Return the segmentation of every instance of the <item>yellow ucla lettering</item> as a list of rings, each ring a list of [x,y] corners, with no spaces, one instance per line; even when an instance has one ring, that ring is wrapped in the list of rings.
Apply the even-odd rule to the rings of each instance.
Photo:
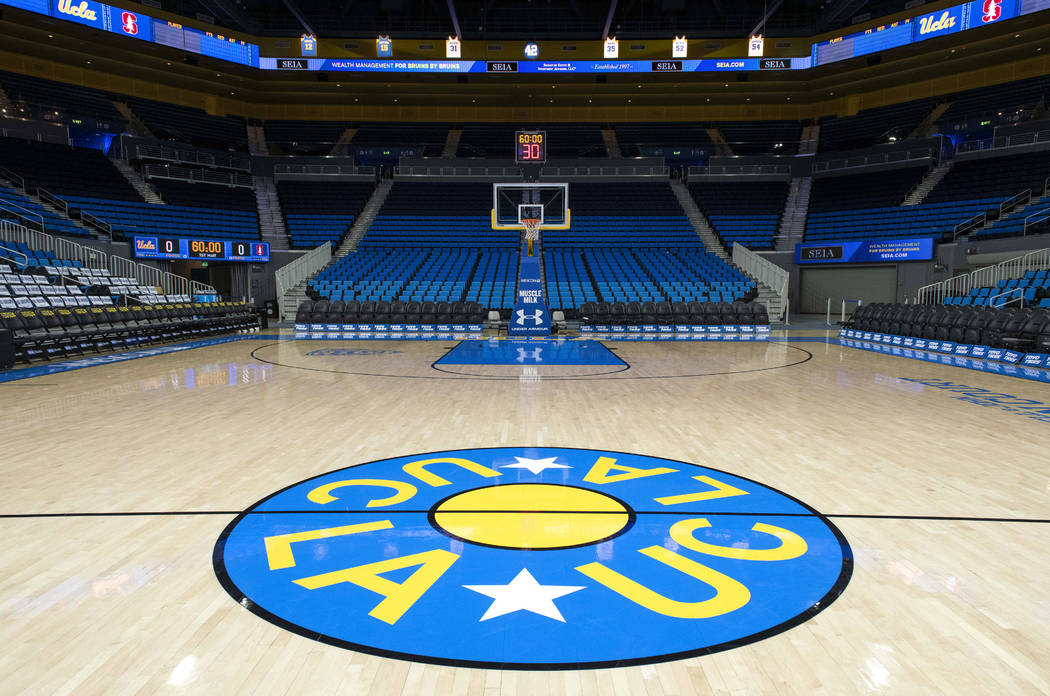
[[[97,18],[96,13],[90,9],[87,2],[82,0],[79,4],[73,7],[72,0],[59,0],[58,5],[58,9],[60,13],[67,14],[73,16],[80,17],[86,20],[95,21]]]
[[[660,546],[651,546],[639,550],[640,553],[711,586],[717,592],[713,598],[697,602],[684,602],[668,598],[604,565],[596,562],[577,567],[576,570],[629,600],[653,612],[677,618],[692,619],[705,619],[729,613],[742,607],[750,601],[750,592],[746,586],[736,580],[713,569]]]
[[[649,469],[644,469],[618,464],[616,459],[608,457],[600,457],[588,472],[583,480],[590,483],[599,484],[605,484],[676,472],[676,469],[661,467]],[[623,473],[610,475],[612,469]]]
[[[441,549],[434,550],[362,565],[295,580],[296,584],[311,590],[345,582],[354,584],[383,596],[383,600],[368,613],[372,617],[392,625],[396,623],[458,559],[460,555]],[[402,583],[396,583],[380,576],[384,573],[415,566],[420,567]]]
[[[296,542],[317,540],[384,529],[393,529],[391,521],[380,521],[305,531],[264,537],[264,545],[270,570],[275,570],[292,567],[296,565],[291,545]]]
[[[748,492],[737,488],[729,484],[723,483],[707,476],[702,475],[692,477],[693,479],[712,486],[713,490],[705,491],[697,493],[655,498],[655,502],[665,505],[674,505],[691,502],[695,502],[744,495],[748,495]]]
[[[697,529],[711,526],[708,520],[703,518],[678,521],[670,529],[670,537],[683,547],[696,552],[719,557],[742,560],[763,561],[778,561],[796,558],[806,553],[808,546],[805,540],[797,534],[786,529],[762,523],[756,523],[751,530],[772,535],[781,541],[780,546],[770,549],[760,549],[729,547],[711,544],[696,539],[692,533]]]
[[[371,479],[359,479],[332,482],[318,487],[310,491],[306,496],[310,501],[320,504],[325,504],[338,499],[330,493],[340,488],[352,486],[375,486],[395,489],[395,493],[387,498],[373,499],[367,503],[365,507],[380,507],[392,505],[408,500],[416,494],[417,489],[413,484],[393,480]]]
[[[433,487],[448,485],[452,482],[426,470],[425,467],[432,464],[445,463],[455,465],[484,477],[489,478],[498,476],[502,474],[492,469],[463,458],[447,457],[422,460],[408,463],[402,468],[406,473]]]

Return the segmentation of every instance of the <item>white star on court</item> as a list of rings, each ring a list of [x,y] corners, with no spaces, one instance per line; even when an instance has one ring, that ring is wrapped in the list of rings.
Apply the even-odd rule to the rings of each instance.
[[[521,610],[532,612],[564,623],[564,619],[553,600],[585,588],[581,586],[540,585],[527,569],[523,568],[508,585],[464,585],[465,588],[492,598],[493,602],[479,621],[483,621]]]
[[[557,457],[553,457],[541,459],[534,459],[515,456],[517,463],[500,466],[499,468],[507,468],[528,469],[532,474],[537,475],[547,469],[566,469],[573,468],[567,465],[553,463]]]

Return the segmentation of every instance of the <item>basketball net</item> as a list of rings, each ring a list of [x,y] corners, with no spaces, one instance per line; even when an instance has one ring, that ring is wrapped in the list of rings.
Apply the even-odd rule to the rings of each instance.
[[[533,250],[534,242],[539,240],[539,231],[540,219],[523,219],[522,222],[525,232],[525,238],[527,242],[527,252],[529,256],[533,256]]]

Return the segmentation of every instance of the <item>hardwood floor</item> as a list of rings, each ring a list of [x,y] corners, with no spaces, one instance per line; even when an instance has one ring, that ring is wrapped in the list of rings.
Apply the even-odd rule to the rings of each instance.
[[[1034,404],[1050,402],[1046,384],[840,347],[797,332],[788,343],[606,343],[623,365],[436,365],[455,342],[352,342],[246,340],[0,384],[0,420],[4,434],[0,519],[6,542],[0,549],[0,693],[21,694],[525,694],[1050,694],[1050,486],[1047,465],[1050,423],[1033,419]],[[693,464],[756,484],[812,507],[843,533],[852,559],[852,578],[832,604],[792,628],[715,653],[642,665],[596,669],[481,669],[394,659],[312,640],[249,611],[221,586],[212,563],[215,544],[240,511],[299,481],[367,462],[471,448],[568,448],[647,455],[693,480]],[[412,482],[421,513],[390,511],[395,529],[412,513],[414,533],[437,535],[425,522],[426,505],[467,485],[525,481],[531,473],[492,466],[504,479],[431,467],[454,484],[442,489],[398,463],[399,480]],[[588,586],[553,600],[569,627],[585,606],[608,610],[617,597],[580,572],[547,580],[530,564],[541,586]],[[638,510],[636,527],[611,543],[609,566],[640,553],[621,544],[659,522],[660,504]],[[440,603],[448,616],[493,602],[463,584]],[[539,640],[558,641],[562,624],[527,609],[507,616],[535,619]],[[339,491],[340,501],[361,495],[354,523],[384,517],[362,502],[391,492]],[[368,614],[383,593],[361,590],[365,604],[329,605],[325,611]],[[712,501],[688,510],[693,515],[743,514]],[[508,640],[496,618],[478,622],[488,641]],[[691,592],[697,581],[681,574],[663,593]],[[465,568],[473,545],[439,536],[462,556]],[[942,388],[946,382],[986,389],[982,396]],[[412,644],[394,623],[381,639]],[[383,536],[388,546],[404,550],[418,540]],[[626,483],[607,489],[633,506]],[[643,625],[630,649],[646,655]],[[754,604],[765,596],[758,580],[749,585]],[[511,575],[472,583],[489,586],[511,581]],[[808,537],[810,554],[831,553]],[[789,530],[802,523],[783,516],[777,524]]]

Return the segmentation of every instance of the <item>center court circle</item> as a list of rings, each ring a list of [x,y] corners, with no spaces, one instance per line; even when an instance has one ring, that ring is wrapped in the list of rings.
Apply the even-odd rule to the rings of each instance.
[[[488,487],[462,492],[438,503],[431,512],[430,519],[435,528],[455,538],[487,546],[518,549],[544,549],[565,548],[602,542],[622,533],[633,521],[633,513],[622,503],[603,493],[583,488],[542,484],[512,484]]]
[[[604,450],[549,447],[460,449],[397,457],[336,470],[284,488],[247,509],[227,526],[214,547],[213,564],[219,581],[238,603],[278,626],[328,644],[387,657],[458,666],[523,669],[577,669],[651,663],[722,651],[769,637],[805,621],[827,607],[844,590],[852,571],[852,553],[844,537],[828,519],[801,501],[750,479],[692,463]]]

